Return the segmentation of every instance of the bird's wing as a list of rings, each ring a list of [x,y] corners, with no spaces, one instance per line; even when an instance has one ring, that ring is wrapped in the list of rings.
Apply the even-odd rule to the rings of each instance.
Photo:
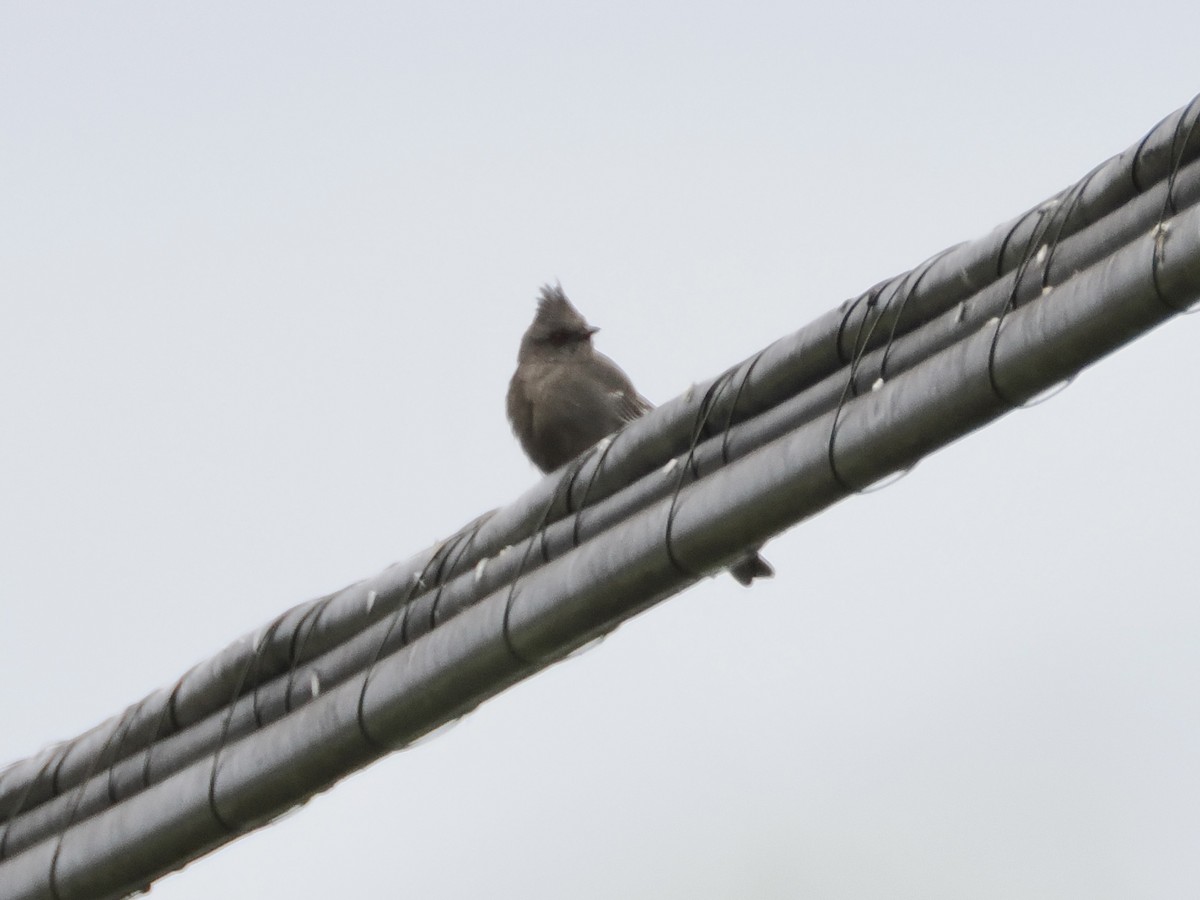
[[[597,352],[593,358],[595,365],[595,374],[608,393],[613,402],[613,410],[623,422],[629,422],[640,417],[653,408],[653,404],[637,392],[627,375],[611,359]]]

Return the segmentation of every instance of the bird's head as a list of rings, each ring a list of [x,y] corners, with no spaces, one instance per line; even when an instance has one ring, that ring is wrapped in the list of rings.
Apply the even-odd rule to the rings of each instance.
[[[534,320],[523,336],[520,350],[519,359],[590,355],[592,351],[592,337],[599,329],[590,325],[566,297],[561,287],[547,285],[542,288]]]

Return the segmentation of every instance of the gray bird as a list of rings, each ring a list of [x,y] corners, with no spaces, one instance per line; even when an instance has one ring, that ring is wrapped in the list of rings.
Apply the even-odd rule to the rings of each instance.
[[[560,286],[543,286],[534,320],[523,336],[518,355],[518,363],[507,392],[507,414],[515,434],[529,459],[545,474],[555,470],[621,427],[652,409],[653,405],[638,393],[625,373],[608,357],[594,350],[591,338],[599,329],[590,325],[566,297]],[[731,574],[743,585],[749,585],[755,577],[772,577],[774,569],[760,556],[753,552],[730,567]]]

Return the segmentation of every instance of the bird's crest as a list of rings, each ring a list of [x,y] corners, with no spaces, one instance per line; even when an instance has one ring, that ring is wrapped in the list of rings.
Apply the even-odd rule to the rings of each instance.
[[[557,331],[588,336],[594,331],[583,316],[569,301],[559,283],[552,286],[548,284],[541,288],[535,324],[548,332]]]

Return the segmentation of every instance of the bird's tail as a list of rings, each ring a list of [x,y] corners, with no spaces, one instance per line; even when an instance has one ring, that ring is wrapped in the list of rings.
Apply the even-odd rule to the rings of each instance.
[[[753,551],[729,567],[728,571],[742,586],[750,586],[754,579],[774,577],[774,568],[756,551]]]

